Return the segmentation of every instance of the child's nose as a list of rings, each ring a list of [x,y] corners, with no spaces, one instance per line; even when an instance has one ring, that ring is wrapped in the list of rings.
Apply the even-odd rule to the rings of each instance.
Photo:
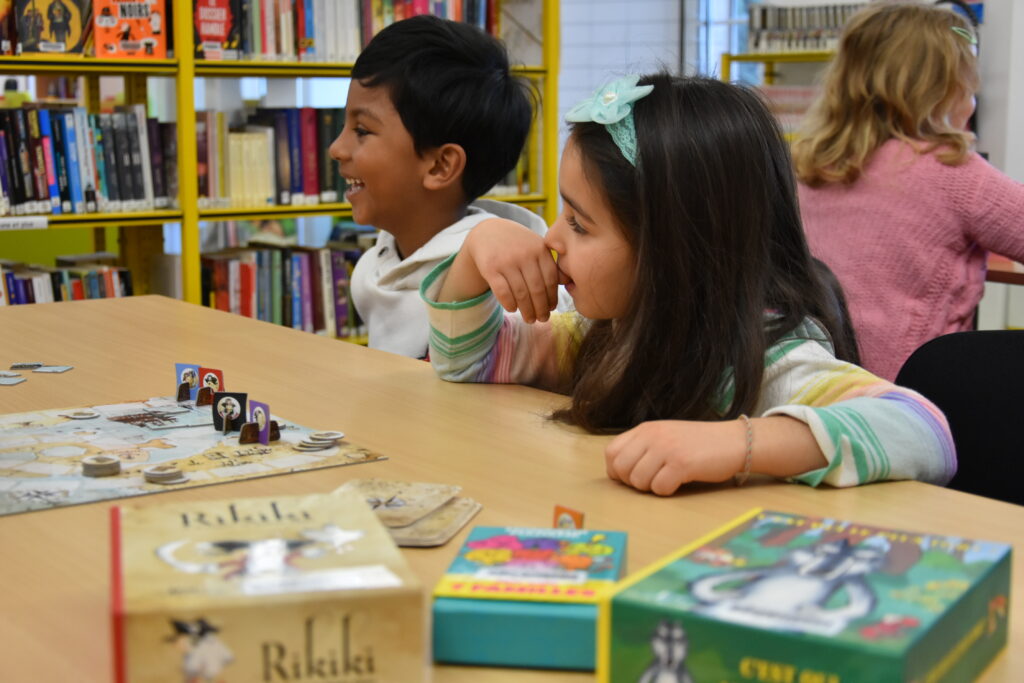
[[[345,130],[344,128],[338,136],[331,144],[329,148],[329,153],[332,158],[338,161],[343,161],[349,158],[347,147],[344,140],[345,136]]]
[[[544,238],[544,243],[547,248],[559,254],[564,253],[564,242],[561,236],[563,228],[563,220],[560,216],[552,225],[549,229]]]

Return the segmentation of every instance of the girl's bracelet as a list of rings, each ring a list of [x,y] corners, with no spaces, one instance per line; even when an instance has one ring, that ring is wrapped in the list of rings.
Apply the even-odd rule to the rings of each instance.
[[[747,415],[741,414],[738,418],[743,420],[745,424],[746,438],[746,446],[744,462],[741,470],[734,477],[735,486],[741,486],[746,482],[750,475],[752,460],[753,428],[750,420]]]

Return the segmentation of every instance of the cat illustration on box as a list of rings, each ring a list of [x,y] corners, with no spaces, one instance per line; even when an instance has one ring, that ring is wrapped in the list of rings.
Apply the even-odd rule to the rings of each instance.
[[[767,567],[757,567],[701,577],[691,582],[690,593],[703,604],[697,611],[725,620],[759,627],[834,636],[845,628],[852,620],[867,616],[874,608],[877,598],[863,576],[881,569],[887,555],[883,549],[867,544],[852,546],[846,538],[795,549],[789,552],[783,564]],[[842,589],[846,594],[845,605],[827,608],[826,603]]]
[[[637,683],[694,683],[685,665],[685,661],[688,651],[688,639],[681,623],[663,619],[656,628],[651,638],[651,649],[655,658],[643,673]]]

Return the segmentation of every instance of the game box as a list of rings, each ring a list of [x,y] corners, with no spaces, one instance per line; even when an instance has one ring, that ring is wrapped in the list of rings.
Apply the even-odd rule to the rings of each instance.
[[[725,683],[754,680],[800,683],[881,683],[891,681],[939,682],[973,680],[1007,643],[1011,547],[1005,544],[869,526],[858,523],[756,509],[620,583],[600,607],[598,681],[711,681]]]
[[[467,664],[593,670],[595,657],[597,604],[620,577],[625,563],[626,536],[625,532],[545,528],[475,527],[434,591],[434,660]]]
[[[224,682],[329,680],[338,683],[384,683],[392,681],[426,681],[429,677],[428,636],[425,594],[380,522],[361,499],[354,495],[322,494],[112,508],[112,603],[116,681],[214,680]]]

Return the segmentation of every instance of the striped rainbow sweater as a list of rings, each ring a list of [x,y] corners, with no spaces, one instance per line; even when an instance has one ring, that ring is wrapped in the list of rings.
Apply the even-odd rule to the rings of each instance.
[[[877,377],[861,368],[834,358],[828,336],[812,320],[804,323],[769,349],[760,399],[753,416],[787,415],[808,424],[829,464],[793,479],[814,486],[823,483],[843,487],[884,480],[913,479],[945,485],[956,471],[956,455],[947,422],[940,410],[920,394]],[[441,378],[449,381],[523,384],[561,393],[570,393],[573,361],[588,322],[576,313],[554,313],[547,323],[526,324],[518,315],[506,315],[490,291],[466,302],[438,303],[435,299],[453,257],[438,265],[421,284],[421,295],[428,306],[430,321],[430,361]],[[727,406],[731,390],[727,387],[722,399]]]

